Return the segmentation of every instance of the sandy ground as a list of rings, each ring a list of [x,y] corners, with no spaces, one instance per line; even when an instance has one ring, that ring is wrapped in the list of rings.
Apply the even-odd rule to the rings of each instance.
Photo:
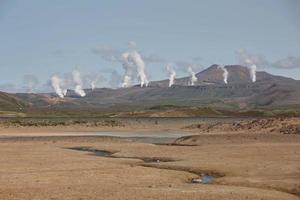
[[[196,146],[181,146],[157,145],[107,137],[37,137],[25,138],[21,137],[0,139],[0,199],[18,199],[23,200],[46,199],[92,199],[105,199],[109,200],[122,199],[195,199],[214,200],[225,199],[262,199],[267,200],[300,199],[300,136],[296,134],[289,135],[279,134],[263,134],[258,132],[249,134],[202,134],[177,140],[178,144]],[[52,130],[29,129],[23,132],[22,128],[16,128],[12,131],[4,128],[0,132],[0,136],[8,133],[12,136],[26,136],[26,133],[32,133],[36,136],[50,134]],[[94,156],[93,153],[66,149],[70,147],[88,147],[100,150],[112,151],[115,158]],[[209,174],[217,177],[211,184],[191,184],[192,178],[198,178],[200,174]],[[142,159],[146,157],[155,158],[161,160],[161,162],[144,163]],[[153,128],[153,132],[165,130],[173,131],[167,127]],[[58,135],[63,131],[56,127],[54,132]],[[171,162],[162,162],[165,159],[176,160]],[[148,126],[147,131],[152,129]],[[177,131],[183,130],[178,127]]]

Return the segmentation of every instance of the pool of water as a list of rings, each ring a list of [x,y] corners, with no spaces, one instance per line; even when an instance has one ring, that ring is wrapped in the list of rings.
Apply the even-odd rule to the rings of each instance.
[[[25,140],[41,140],[49,138],[61,137],[112,137],[129,140],[139,142],[149,143],[162,144],[167,144],[171,143],[177,139],[177,138],[188,135],[188,134],[189,133],[172,131],[172,132],[167,131],[149,132],[123,132],[114,131],[116,132],[110,131],[103,131],[99,132],[74,132],[52,133],[37,133],[17,134],[4,134],[0,135],[0,140],[8,140],[12,139]]]
[[[109,151],[104,150],[100,150],[88,147],[69,147],[71,148],[66,148],[72,150],[83,151],[90,152],[97,156],[105,157],[109,157],[114,153]]]
[[[141,160],[145,163],[152,163],[169,162],[173,162],[178,160],[170,159],[172,158],[158,157],[132,157],[116,156],[112,155],[117,152],[112,152],[104,150],[101,150],[90,147],[71,147],[69,148],[65,148],[67,149],[79,151],[89,152],[96,156],[114,158],[137,159]]]
[[[212,182],[213,182],[216,177],[209,175],[204,175],[199,178],[195,179],[192,180],[193,185],[194,184],[208,184]]]

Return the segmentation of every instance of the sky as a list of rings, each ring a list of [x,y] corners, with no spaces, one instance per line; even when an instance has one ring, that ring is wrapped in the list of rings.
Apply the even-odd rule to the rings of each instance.
[[[141,55],[145,62],[148,79],[155,80],[168,78],[165,68],[167,63],[173,63],[178,71],[178,76],[187,75],[187,65],[194,65],[196,72],[215,63],[224,65],[233,64],[239,64],[241,52],[254,59],[259,70],[267,71],[273,74],[287,76],[300,80],[300,0],[158,0],[91,0],[87,1],[81,0],[64,1],[58,0],[0,0],[0,90],[11,91],[24,91],[33,86],[37,90],[50,90],[49,81],[52,75],[68,76],[75,69],[81,72],[82,77],[99,77],[97,87],[109,87],[113,84],[111,78],[119,79],[124,73],[122,63],[111,58],[134,47]]]

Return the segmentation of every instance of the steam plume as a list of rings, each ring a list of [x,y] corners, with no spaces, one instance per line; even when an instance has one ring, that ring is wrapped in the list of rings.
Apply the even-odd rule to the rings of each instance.
[[[170,87],[174,84],[175,76],[176,78],[176,73],[172,66],[173,65],[168,64],[166,67],[167,70],[169,74],[169,87]]]
[[[248,65],[250,75],[252,82],[256,82],[256,67],[257,69],[256,65],[251,61],[253,60],[247,59],[245,61]]]
[[[64,97],[66,94],[61,87],[62,83],[62,80],[56,75],[55,75],[51,77],[51,84],[56,93],[60,98],[64,98]]]
[[[93,91],[96,87],[97,80],[93,80],[92,82],[91,80],[91,88]]]
[[[123,79],[122,87],[125,88],[131,86],[131,82],[132,78],[130,76],[126,75],[125,75]]]
[[[188,67],[188,71],[191,75],[190,80],[190,85],[193,86],[194,86],[194,83],[197,82],[198,78],[197,79],[196,74],[193,70],[191,66]]]
[[[225,67],[225,66],[220,65],[217,67],[223,70],[223,80],[225,84],[228,84],[228,72],[226,68]]]
[[[246,50],[242,49],[241,49],[237,51],[237,54],[239,62],[246,65],[248,67],[250,76],[252,82],[256,82],[256,72],[257,64],[267,65],[268,63],[268,62],[265,58],[261,56],[253,55],[249,54]]]
[[[137,73],[137,78],[139,79],[141,88],[142,87],[145,86],[147,87],[149,82],[146,75],[145,70],[145,64],[140,54],[136,51],[129,52],[131,53],[126,52],[122,54],[122,62],[125,72],[123,80],[122,87],[127,87],[131,86],[132,83],[131,83],[134,77],[133,74]]]
[[[141,87],[145,86],[147,87],[149,82],[146,75],[145,70],[145,64],[141,56],[137,51],[134,51],[130,54],[133,61],[137,68],[137,73],[139,74],[137,74],[140,81],[140,85]]]
[[[82,82],[80,72],[78,70],[74,70],[72,73],[73,81],[75,85],[75,93],[81,96],[82,97],[86,96],[86,94],[85,92],[82,88]]]
[[[100,76],[98,75],[93,76],[95,77],[91,76],[85,77],[89,79],[91,89],[94,90],[95,89],[98,82],[100,78]]]
[[[130,59],[130,54],[126,52],[122,54],[122,62],[123,68],[125,71],[124,77],[123,78],[122,87],[130,87],[131,85],[132,77],[133,75],[134,65]]]
[[[97,73],[92,73],[84,74],[82,77],[83,87],[87,87],[92,89],[93,91],[97,86],[98,82],[103,81],[103,79],[105,79],[100,72],[95,72]]]

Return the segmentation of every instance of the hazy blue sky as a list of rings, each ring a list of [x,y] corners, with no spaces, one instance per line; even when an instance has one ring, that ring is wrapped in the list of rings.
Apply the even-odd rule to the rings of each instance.
[[[0,0],[0,85],[12,83],[22,87],[24,75],[30,75],[38,77],[40,84],[44,83],[55,73],[69,73],[77,66],[84,73],[94,73],[102,71],[108,82],[110,78],[108,71],[116,69],[122,76],[123,71],[120,63],[112,63],[105,60],[99,53],[95,53],[95,49],[105,46],[114,48],[120,51],[126,50],[129,41],[134,41],[144,57],[150,56],[157,58],[159,62],[146,63],[150,79],[155,80],[167,77],[163,70],[165,62],[174,62],[178,61],[194,63],[199,63],[205,66],[215,63],[228,64],[237,64],[236,51],[244,48],[249,54],[262,55],[270,64],[289,57],[292,61],[286,60],[292,69],[282,69],[270,66],[264,70],[274,73],[300,79],[300,0],[153,0],[72,0],[67,1],[55,0]]]

